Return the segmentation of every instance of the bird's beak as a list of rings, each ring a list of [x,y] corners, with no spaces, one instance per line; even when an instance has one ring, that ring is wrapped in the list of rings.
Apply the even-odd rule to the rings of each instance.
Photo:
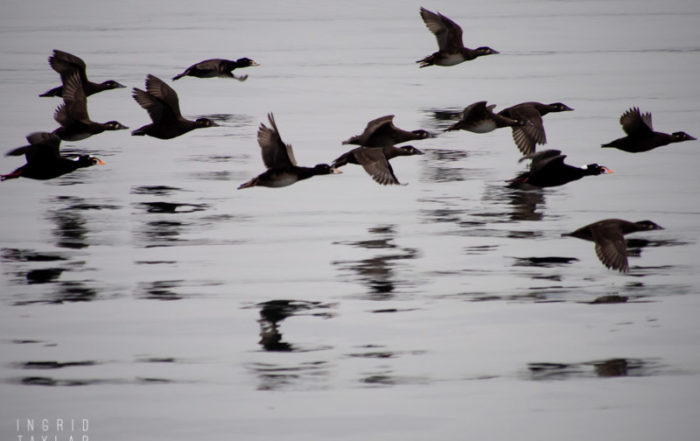
[[[105,165],[106,163],[100,159],[98,158],[94,158],[95,161],[97,165]]]
[[[426,154],[422,151],[418,149],[413,148],[415,149],[415,154],[419,155],[423,155]]]
[[[259,66],[261,65],[257,62],[253,61],[251,64],[251,66]]]
[[[575,110],[575,109],[568,106],[565,106],[564,111],[571,111]]]
[[[688,135],[688,140],[696,140],[698,139],[690,135]]]
[[[601,167],[605,175],[606,174],[611,174],[615,172],[611,169],[603,166],[604,167]]]
[[[340,169],[336,168],[332,168],[332,174],[342,174],[342,171]]]
[[[116,83],[117,85],[116,89],[117,88],[126,88],[126,86],[120,83]]]

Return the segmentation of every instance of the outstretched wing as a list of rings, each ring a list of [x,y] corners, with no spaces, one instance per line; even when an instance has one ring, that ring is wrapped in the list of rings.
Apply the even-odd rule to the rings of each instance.
[[[462,41],[462,28],[450,19],[441,14],[433,12],[421,7],[420,14],[425,24],[428,28],[436,37],[439,49],[444,50],[451,51],[455,49],[459,49],[463,46]]]
[[[146,80],[146,91],[150,94],[157,98],[167,105],[174,116],[179,117],[181,116],[179,105],[179,100],[177,94],[173,89],[160,79],[151,74],[148,74]]]
[[[54,70],[61,75],[62,79],[73,71],[78,71],[82,83],[87,82],[86,69],[86,64],[82,59],[72,54],[59,50],[54,49],[53,55],[49,57],[49,63]]]
[[[620,124],[627,135],[634,136],[641,136],[650,135],[653,130],[652,128],[651,113],[646,113],[642,115],[638,107],[633,107],[626,111],[620,118]]]
[[[595,243],[595,250],[599,259],[607,268],[611,268],[623,272],[628,271],[628,265],[626,243],[621,230],[618,227],[612,226],[592,230]]]
[[[392,168],[381,147],[361,147],[355,150],[355,157],[369,175],[377,182],[382,185],[399,184],[399,182],[394,173]]]
[[[269,112],[268,117],[271,127],[267,127],[264,123],[260,124],[257,137],[259,146],[261,147],[262,159],[267,168],[283,168],[296,165],[296,161],[293,154],[292,146],[289,144],[285,144],[282,140],[275,122],[273,114]]]

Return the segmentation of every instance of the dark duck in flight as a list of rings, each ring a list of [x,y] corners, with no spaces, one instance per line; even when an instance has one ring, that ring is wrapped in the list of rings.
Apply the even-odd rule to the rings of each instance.
[[[534,154],[536,149],[536,144],[542,145],[547,143],[542,117],[547,114],[553,112],[573,111],[573,109],[562,103],[558,102],[549,104],[545,104],[537,102],[524,102],[499,111],[497,114],[515,120],[525,121],[529,123],[525,125],[512,127],[512,134],[515,144],[522,154],[526,156]]]
[[[0,176],[0,181],[22,177],[39,180],[45,180],[52,179],[71,172],[79,168],[88,167],[96,164],[103,165],[103,161],[91,155],[84,155],[62,156],[59,150],[61,139],[52,133],[44,132],[36,132],[27,136],[29,145],[16,148],[7,153],[8,156],[16,156],[25,155],[26,164],[18,168],[11,173]]]
[[[693,140],[697,139],[682,131],[676,132],[670,134],[653,131],[652,120],[652,116],[649,112],[642,114],[638,107],[633,107],[624,113],[620,118],[620,123],[627,136],[623,137],[602,145],[602,147],[613,147],[628,152],[634,153],[645,152],[672,143]]]
[[[342,144],[350,144],[359,145],[367,147],[387,147],[409,141],[424,139],[433,136],[428,132],[421,129],[408,131],[398,128],[393,122],[394,115],[386,115],[368,122],[362,134],[354,136],[342,142]]]
[[[332,167],[338,168],[349,163],[361,165],[368,174],[378,183],[382,185],[396,184],[400,184],[395,175],[389,160],[398,156],[404,156],[421,155],[424,153],[411,145],[398,147],[394,146],[372,147],[360,146],[345,153],[339,157],[332,163]]]
[[[301,180],[307,179],[317,175],[323,175],[339,173],[341,172],[327,164],[319,164],[313,167],[302,167],[297,165],[291,145],[283,142],[280,135],[272,113],[268,114],[270,128],[261,122],[257,136],[258,143],[261,149],[262,158],[267,170],[261,174],[245,183],[241,184],[237,189],[242,189],[256,186],[271,187],[275,188],[289,186]]]
[[[86,97],[102,91],[118,88],[124,88],[125,86],[113,80],[108,80],[101,83],[95,83],[88,80],[86,72],[86,64],[81,58],[66,52],[58,50],[54,50],[53,55],[49,57],[49,63],[54,70],[60,74],[62,82],[64,83],[66,76],[70,74],[74,71],[78,72],[83,89]],[[63,85],[52,89],[39,95],[41,97],[63,96]]]
[[[570,233],[565,233],[561,236],[569,236],[595,242],[595,251],[600,261],[607,267],[621,272],[625,272],[629,269],[627,256],[628,256],[624,235],[640,231],[659,230],[664,229],[652,221],[647,220],[632,222],[620,219],[606,219],[582,227]]]
[[[145,82],[146,86],[146,91],[134,87],[132,95],[135,101],[148,112],[152,122],[131,132],[133,136],[142,136],[146,135],[160,139],[172,139],[195,129],[219,126],[215,122],[207,118],[199,118],[193,121],[183,117],[179,107],[179,100],[175,91],[161,80],[153,75],[148,74]]]
[[[487,101],[479,101],[468,106],[461,112],[459,120],[446,129],[445,131],[464,130],[476,133],[488,133],[498,128],[509,127],[523,127],[529,124],[527,121],[508,117],[493,113],[494,105],[487,105]]]
[[[105,131],[123,130],[129,128],[116,121],[110,121],[103,123],[96,122],[91,120],[88,114],[87,105],[87,99],[82,87],[78,71],[74,71],[66,77],[63,86],[63,97],[64,103],[58,106],[54,114],[54,118],[61,126],[52,132],[63,140],[76,141],[82,140]]]
[[[190,76],[200,78],[212,78],[216,77],[231,78],[243,81],[247,79],[248,75],[243,75],[239,77],[235,76],[232,71],[238,68],[242,68],[260,65],[253,60],[245,57],[236,60],[218,59],[208,59],[195,64],[189,67],[183,72],[173,77],[172,80],[177,80],[185,76]]]
[[[563,162],[567,155],[562,155],[560,150],[545,150],[534,154],[531,158],[531,163],[528,171],[522,173],[510,181],[509,187],[515,188],[532,186],[537,187],[550,187],[563,185],[569,182],[583,178],[585,176],[594,176],[602,174],[609,174],[613,172],[611,169],[594,163],[581,167],[572,166]]]
[[[433,65],[446,66],[451,66],[483,56],[500,53],[495,50],[485,46],[472,49],[464,47],[462,37],[462,28],[450,19],[439,13],[435,13],[421,7],[420,14],[427,27],[436,37],[439,49],[438,51],[422,59],[417,61],[421,68]]]

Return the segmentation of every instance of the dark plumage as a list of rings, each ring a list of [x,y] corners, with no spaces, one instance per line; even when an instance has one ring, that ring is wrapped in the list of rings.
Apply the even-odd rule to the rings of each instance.
[[[410,131],[403,130],[394,125],[393,121],[394,115],[386,115],[368,122],[362,134],[354,136],[342,142],[342,144],[353,144],[368,147],[387,147],[409,141],[423,139],[433,136],[428,132],[421,129]]]
[[[511,128],[514,141],[517,147],[523,155],[532,155],[536,149],[536,144],[544,145],[547,142],[542,116],[552,112],[572,111],[573,109],[562,103],[558,102],[549,104],[545,104],[537,102],[525,102],[502,110],[497,114],[502,116],[517,120],[526,121],[530,124]]]
[[[261,123],[257,135],[258,143],[261,149],[262,158],[267,170],[249,181],[240,185],[238,190],[255,186],[274,187],[284,187],[313,176],[338,173],[341,172],[327,164],[318,164],[313,167],[303,167],[297,166],[291,144],[285,144],[281,138],[272,113],[268,113],[270,128]]]
[[[90,120],[87,108],[87,99],[83,90],[78,71],[74,71],[65,77],[63,87],[63,97],[64,103],[58,106],[54,114],[54,118],[61,126],[52,132],[63,140],[75,141],[82,140],[107,130],[111,131],[116,130],[129,129],[117,121],[110,121],[101,123]]]
[[[0,180],[12,179],[22,177],[40,180],[48,180],[71,172],[79,168],[92,166],[96,164],[103,165],[103,161],[91,155],[61,156],[59,150],[61,139],[52,133],[44,132],[36,132],[27,136],[29,145],[16,148],[7,153],[8,156],[16,156],[25,155],[26,164],[16,169],[12,173],[0,176]]]
[[[580,168],[563,163],[566,155],[561,154],[561,150],[545,150],[534,154],[531,158],[531,162],[529,170],[520,174],[509,183],[511,187],[529,186],[544,187],[560,186],[572,181],[578,180],[585,176],[592,176],[612,173],[613,171],[606,167],[593,163]]]
[[[652,120],[652,116],[649,112],[642,114],[638,107],[632,107],[620,117],[620,123],[627,136],[623,137],[602,145],[602,147],[612,147],[631,153],[645,152],[667,144],[697,139],[682,131],[676,132],[670,134],[653,131]]]
[[[247,75],[237,77],[231,72],[237,68],[243,68],[251,66],[259,66],[259,64],[253,60],[244,57],[236,60],[218,59],[208,59],[195,64],[189,67],[183,72],[173,77],[172,80],[177,80],[185,76],[189,76],[201,78],[211,78],[218,77],[238,79],[240,81],[247,79]]]
[[[586,240],[595,242],[595,250],[599,259],[607,268],[611,268],[623,272],[628,271],[627,250],[624,235],[638,231],[659,230],[664,229],[651,221],[647,220],[636,222],[631,222],[620,219],[606,219],[582,227],[570,233],[565,233],[561,236],[571,236]]]
[[[118,88],[124,88],[125,86],[113,80],[108,80],[101,83],[95,83],[88,80],[86,72],[86,64],[81,58],[66,52],[58,50],[54,50],[53,55],[49,57],[49,63],[54,70],[60,74],[62,82],[64,83],[66,76],[70,74],[74,71],[78,72],[83,90],[86,97],[102,91]],[[41,97],[63,96],[63,85],[52,89],[39,95]]]
[[[464,47],[462,37],[462,28],[450,19],[439,13],[435,13],[421,7],[420,14],[427,27],[436,37],[439,49],[438,51],[422,59],[417,61],[421,68],[432,65],[447,66],[451,66],[486,55],[496,54],[500,53],[486,46],[471,49]]]
[[[423,155],[421,151],[412,146],[405,146],[397,147],[393,146],[379,147],[372,147],[360,146],[345,153],[333,161],[332,167],[338,168],[349,163],[362,165],[366,172],[377,182],[382,185],[395,184],[400,184],[395,175],[389,160],[398,156],[402,156]]]
[[[147,111],[153,123],[149,124],[132,131],[132,135],[137,136],[146,135],[161,139],[171,139],[184,134],[194,129],[219,126],[215,122],[207,118],[199,118],[193,121],[183,117],[180,111],[178,97],[175,91],[161,80],[153,75],[148,74],[145,82],[146,86],[146,91],[134,87],[132,95],[136,102]]]
[[[493,113],[493,109],[496,105],[487,105],[487,101],[480,101],[469,105],[460,113],[460,120],[448,127],[445,131],[464,130],[476,133],[488,133],[498,128],[509,127],[522,127],[529,124],[526,121],[512,118]]]

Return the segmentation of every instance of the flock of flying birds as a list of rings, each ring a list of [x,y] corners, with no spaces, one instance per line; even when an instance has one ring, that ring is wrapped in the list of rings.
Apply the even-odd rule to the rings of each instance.
[[[55,109],[54,118],[61,126],[51,132],[36,132],[26,136],[29,144],[9,151],[10,156],[25,156],[26,164],[0,177],[2,181],[22,177],[41,180],[52,179],[80,168],[104,163],[93,155],[61,156],[59,148],[62,140],[79,141],[108,130],[129,129],[118,121],[96,122],[91,120],[87,110],[87,97],[96,93],[125,86],[113,80],[95,83],[87,79],[85,62],[77,56],[55,49],[48,63],[61,76],[62,85],[39,95],[43,97],[62,97],[63,103]],[[342,144],[359,145],[328,164],[319,164],[313,167],[297,166],[291,145],[283,142],[272,112],[268,115],[269,125],[260,124],[257,137],[266,171],[237,187],[241,189],[257,186],[283,187],[317,175],[340,173],[339,168],[347,164],[359,164],[379,185],[400,184],[389,161],[398,156],[422,155],[422,151],[410,145],[396,146],[402,143],[436,136],[424,130],[409,131],[398,128],[393,122],[393,114],[370,120],[362,134],[351,137]],[[546,144],[546,137],[542,117],[549,113],[574,110],[563,103],[524,102],[494,113],[495,106],[479,101],[466,107],[456,122],[445,131],[462,130],[478,133],[487,133],[499,128],[510,127],[516,147],[530,163],[529,169],[508,182],[510,187],[537,188],[557,186],[588,176],[612,173],[608,168],[597,164],[575,167],[564,163],[565,155],[559,150],[536,151],[536,146]],[[172,139],[195,129],[218,126],[208,118],[189,120],[181,115],[177,93],[158,77],[148,74],[145,81],[145,90],[134,88],[132,94],[135,101],[146,110],[152,122],[131,132],[135,136],[149,136],[161,139]],[[563,235],[594,241],[597,256],[606,267],[622,271],[628,271],[627,253],[624,235],[633,232],[663,228],[650,221],[631,222],[620,219],[605,219]],[[438,51],[418,61],[420,68],[434,65],[451,66],[483,56],[500,53],[488,47],[468,48],[464,46],[460,26],[444,15],[420,7],[420,15],[427,27],[437,38]],[[651,113],[643,113],[637,108],[631,108],[621,116],[620,121],[626,136],[602,145],[634,153],[643,152],[672,143],[697,139],[684,132],[665,133],[653,131]],[[236,60],[210,59],[193,65],[173,77],[174,81],[186,76],[201,78],[224,77],[244,81],[248,75],[234,76],[234,69],[260,65],[247,57]]]

